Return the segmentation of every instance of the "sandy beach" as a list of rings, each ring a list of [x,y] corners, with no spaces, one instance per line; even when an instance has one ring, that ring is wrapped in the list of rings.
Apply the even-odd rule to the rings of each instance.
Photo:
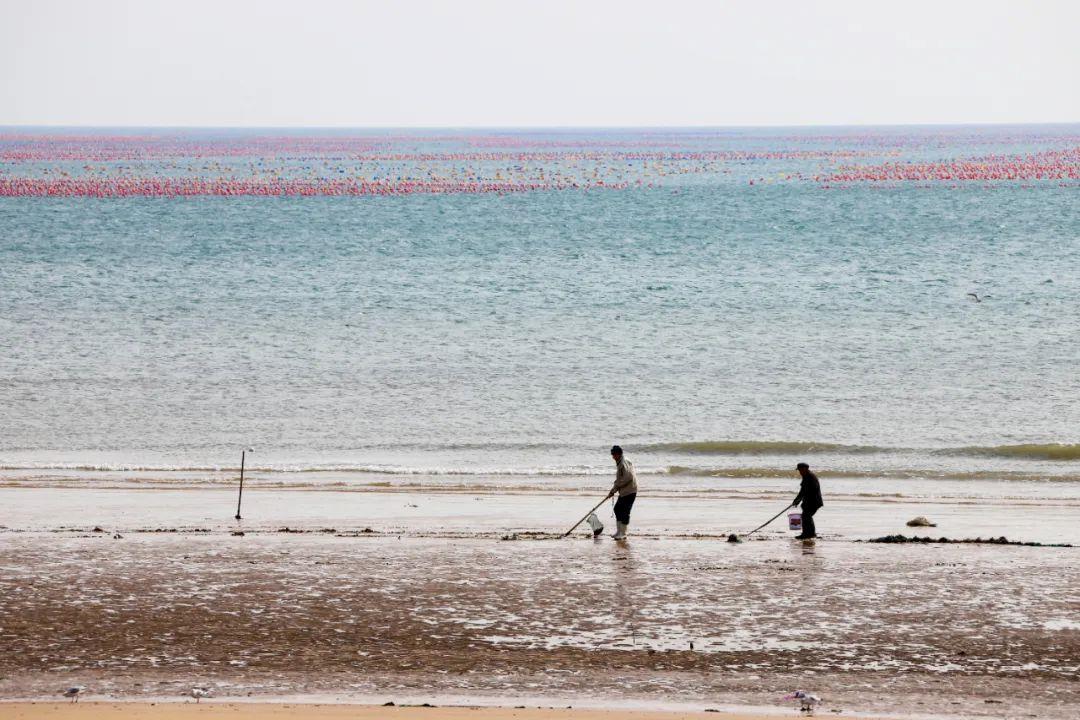
[[[279,718],[283,720],[613,720],[726,720],[763,720],[783,716],[775,713],[714,711],[704,712],[677,712],[556,708],[489,707],[467,706],[443,707],[395,707],[301,703],[154,703],[43,703],[0,703],[0,711],[11,720],[35,720],[39,718],[51,718],[55,720],[76,720],[87,718],[98,720],[122,720],[147,718],[151,720],[183,720],[189,718],[208,720],[227,718],[231,720],[258,720],[264,718]]]
[[[677,525],[631,537],[630,543],[508,532],[472,520],[460,507],[510,502],[536,509],[555,502],[550,497],[374,494],[340,494],[345,501],[426,512],[425,519],[329,527],[253,494],[251,507],[269,514],[236,527],[160,503],[184,492],[5,489],[16,523],[0,531],[0,679],[0,697],[9,700],[53,699],[67,685],[86,685],[86,700],[123,699],[119,712],[137,712],[127,702],[179,701],[196,685],[212,686],[216,702],[277,703],[296,698],[310,702],[620,708],[697,711],[742,707],[794,712],[782,696],[799,688],[821,695],[824,712],[978,717],[1021,716],[1072,718],[1080,656],[1076,548],[957,545],[890,546],[864,542],[830,528],[816,545],[792,541],[784,528],[767,529],[758,540],[728,544],[721,533],[695,534]],[[330,503],[334,493],[281,493]],[[155,521],[168,513],[188,522],[170,526]],[[171,705],[161,713],[215,712]],[[5,707],[35,714],[53,705]],[[78,507],[56,500],[64,495],[83,499]],[[80,705],[56,713],[89,713]],[[102,525],[79,523],[91,515]]]

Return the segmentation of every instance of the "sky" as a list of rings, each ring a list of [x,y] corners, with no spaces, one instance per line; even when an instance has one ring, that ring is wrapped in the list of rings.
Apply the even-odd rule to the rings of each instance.
[[[708,0],[618,0],[302,0],[0,0],[0,125],[450,127],[570,126],[713,126],[1080,122],[1080,0],[903,0]]]

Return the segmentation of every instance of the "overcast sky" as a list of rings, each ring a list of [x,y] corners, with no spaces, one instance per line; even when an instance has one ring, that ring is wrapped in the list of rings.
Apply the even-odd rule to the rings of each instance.
[[[636,2],[632,0],[351,0],[0,0],[0,124],[285,126],[661,126],[1047,122],[1080,122],[1080,0],[896,0],[736,0]]]

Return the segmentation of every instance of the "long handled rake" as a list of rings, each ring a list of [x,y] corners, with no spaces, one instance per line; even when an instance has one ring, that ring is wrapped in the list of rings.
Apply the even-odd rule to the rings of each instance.
[[[605,497],[594,506],[580,519],[568,530],[560,537],[565,537],[569,535],[583,522],[601,506],[611,495]]]
[[[793,505],[787,505],[779,512],[764,523],[747,533],[741,536],[734,534],[729,535],[728,540],[730,542],[739,542],[754,533],[764,528],[782,515],[790,509]]]

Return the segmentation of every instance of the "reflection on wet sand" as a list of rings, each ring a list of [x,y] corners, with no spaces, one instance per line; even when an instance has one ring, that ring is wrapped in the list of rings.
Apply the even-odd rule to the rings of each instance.
[[[614,613],[619,620],[629,641],[629,647],[637,647],[639,629],[638,618],[638,594],[642,591],[640,579],[637,572],[637,563],[635,559],[632,541],[625,540],[612,543],[611,551],[614,581],[615,606]],[[626,646],[625,640],[621,645]]]
[[[218,697],[338,693],[349,697],[391,693],[419,695],[597,697],[662,704],[686,702],[769,704],[795,687],[810,689],[849,709],[882,709],[898,698],[928,712],[983,710],[983,700],[1011,695],[1010,704],[1049,717],[1069,717],[1080,655],[1080,635],[1065,620],[1077,615],[1080,566],[1072,549],[959,546],[885,546],[836,541],[803,544],[780,539],[741,543],[633,537],[626,543],[581,538],[545,542],[303,534],[260,535],[131,533],[116,541],[106,533],[6,533],[0,546],[0,642],[0,694],[6,697],[48,694],[68,683],[129,697],[170,695],[194,684],[212,684]]]

